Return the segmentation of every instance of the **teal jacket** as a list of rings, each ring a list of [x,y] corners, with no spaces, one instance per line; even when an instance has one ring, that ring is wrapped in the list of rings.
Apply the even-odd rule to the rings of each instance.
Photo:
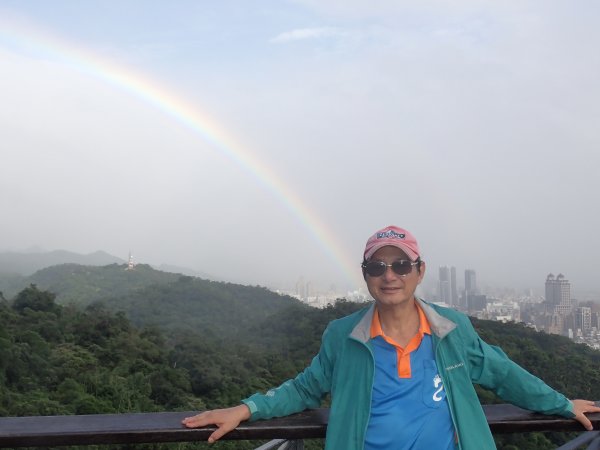
[[[442,378],[458,438],[458,448],[462,450],[484,450],[496,448],[485,416],[473,386],[473,382],[491,390],[504,400],[520,407],[538,412],[573,417],[572,404],[565,396],[559,393],[509,359],[500,348],[488,345],[477,334],[467,316],[457,311],[418,300],[430,323],[438,368]],[[252,413],[251,420],[284,416],[310,408],[317,408],[326,394],[331,392],[331,406],[326,438],[326,450],[363,450],[366,430],[369,422],[372,388],[374,376],[374,359],[370,341],[370,327],[374,309],[373,305],[350,315],[331,322],[324,332],[320,350],[306,369],[295,378],[264,394],[255,394],[243,401]]]

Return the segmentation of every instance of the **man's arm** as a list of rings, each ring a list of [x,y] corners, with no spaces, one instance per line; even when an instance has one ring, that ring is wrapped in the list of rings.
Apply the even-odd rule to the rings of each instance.
[[[586,429],[591,430],[593,425],[584,414],[594,412],[600,412],[600,408],[596,406],[593,401],[579,399],[571,401],[538,378],[513,361],[498,347],[489,345],[479,337],[469,322],[468,326],[473,334],[473,341],[467,350],[471,367],[471,377],[473,382],[496,393],[502,399],[522,408],[551,415],[556,414],[572,418],[580,422]]]

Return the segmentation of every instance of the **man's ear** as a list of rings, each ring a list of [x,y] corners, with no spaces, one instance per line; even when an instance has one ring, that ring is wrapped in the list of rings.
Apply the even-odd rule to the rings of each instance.
[[[419,285],[422,281],[424,277],[426,270],[426,266],[425,262],[421,260],[419,267],[419,276],[418,283]]]

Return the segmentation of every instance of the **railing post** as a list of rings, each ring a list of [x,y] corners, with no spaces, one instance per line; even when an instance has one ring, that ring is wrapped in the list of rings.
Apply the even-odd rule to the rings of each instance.
[[[588,449],[586,450],[600,450],[600,437],[598,437],[592,441],[588,447]]]
[[[582,434],[576,438],[557,448],[556,450],[575,450],[586,444],[590,444],[587,448],[587,450],[600,450],[600,431],[590,431]]]
[[[280,450],[304,450],[304,444],[303,440],[293,440],[287,442],[287,447],[284,443],[284,446],[280,447]]]
[[[304,444],[303,440],[293,440],[279,439],[275,439],[255,449],[256,450],[304,450]]]

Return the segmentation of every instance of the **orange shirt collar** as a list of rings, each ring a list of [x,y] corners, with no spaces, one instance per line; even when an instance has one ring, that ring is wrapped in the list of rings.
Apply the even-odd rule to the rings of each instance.
[[[397,347],[401,347],[395,343],[389,338],[385,334],[382,329],[380,321],[379,314],[377,308],[375,309],[372,320],[370,331],[370,337],[373,338],[378,336],[382,336],[388,342]],[[417,309],[419,317],[419,328],[417,334],[422,339],[423,335],[427,334],[431,335],[431,331],[429,322],[421,307],[415,302]]]
[[[411,378],[411,371],[410,354],[419,347],[425,334],[431,335],[430,325],[426,316],[419,305],[416,305],[419,316],[419,328],[417,332],[411,339],[404,348],[392,339],[384,334],[381,325],[377,309],[375,309],[371,325],[371,330],[370,334],[372,339],[380,335],[388,344],[396,347],[398,376],[401,378]]]

